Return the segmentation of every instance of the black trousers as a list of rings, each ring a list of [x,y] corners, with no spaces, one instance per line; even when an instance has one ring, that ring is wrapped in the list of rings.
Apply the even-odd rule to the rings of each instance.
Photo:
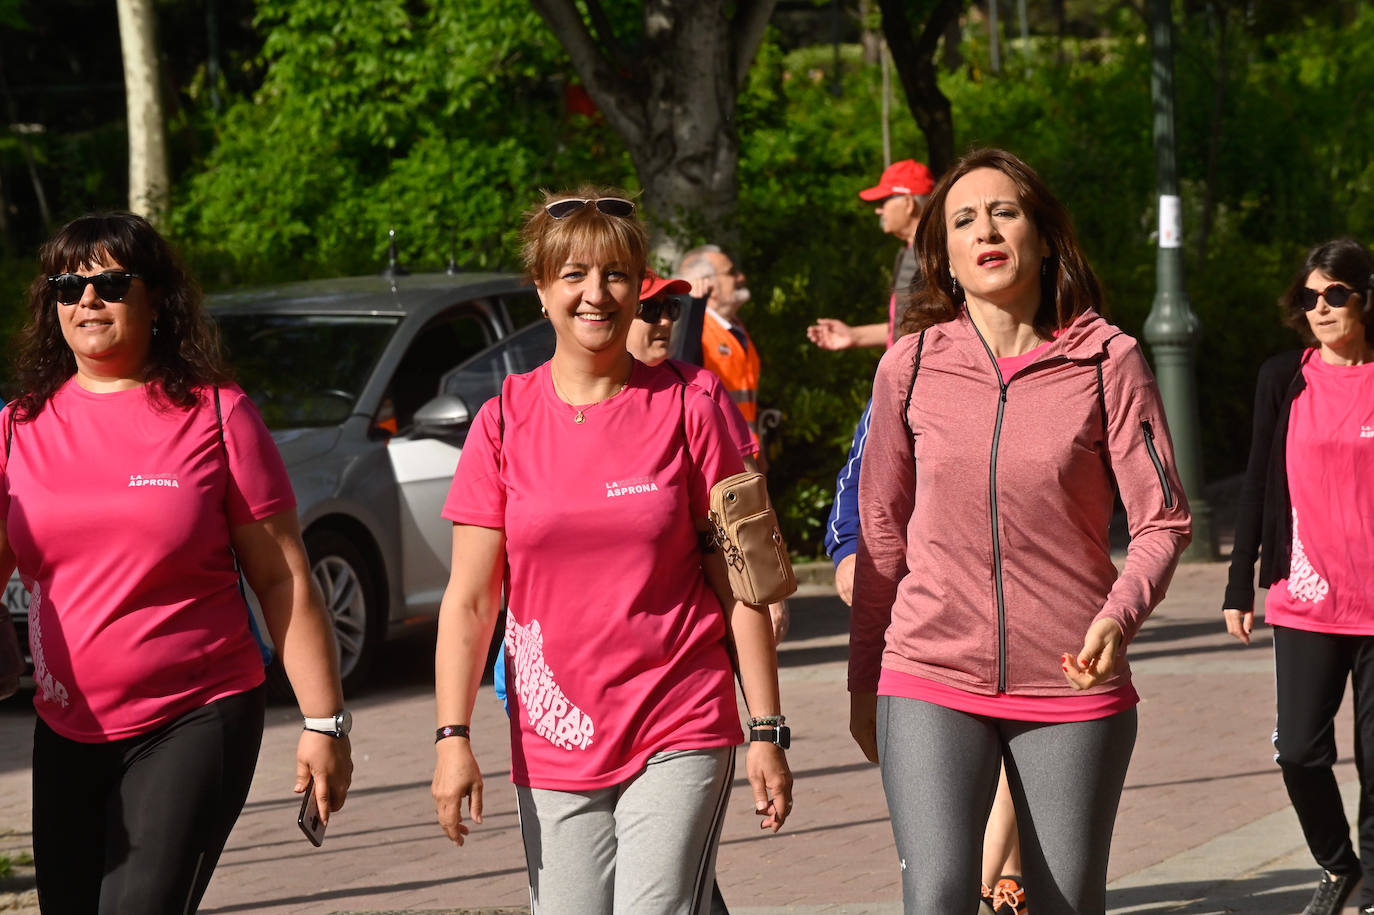
[[[261,741],[264,722],[265,688],[219,699],[147,734],[101,744],[80,743],[60,736],[38,719],[35,729],[33,769],[34,852],[39,903],[44,915],[112,915],[135,912],[150,915],[183,915],[197,909],[228,836],[246,800]]]
[[[1273,742],[1287,789],[1312,854],[1320,866],[1335,874],[1365,873],[1359,906],[1374,905],[1374,636],[1329,634],[1274,626],[1277,705],[1277,722]],[[1354,756],[1359,776],[1359,855],[1353,847],[1348,823],[1332,768],[1337,758],[1334,718],[1342,701],[1347,678],[1353,682],[1355,713]]]

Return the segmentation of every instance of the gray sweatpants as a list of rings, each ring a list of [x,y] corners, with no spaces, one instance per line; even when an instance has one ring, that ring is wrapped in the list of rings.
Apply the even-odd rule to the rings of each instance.
[[[714,749],[663,752],[651,756],[644,769],[621,785],[581,793],[516,786],[534,915],[707,915],[710,910],[716,851],[734,771],[734,746]]]
[[[1004,759],[1017,816],[1028,908],[1037,915],[1105,915],[1106,875],[1114,821],[1136,735],[1136,709],[1093,721],[1053,724],[1002,720],[959,712],[919,700],[879,696],[877,712],[877,743],[885,793],[902,870],[904,907],[907,915],[973,915],[977,912],[983,830],[996,793],[1000,760]]]

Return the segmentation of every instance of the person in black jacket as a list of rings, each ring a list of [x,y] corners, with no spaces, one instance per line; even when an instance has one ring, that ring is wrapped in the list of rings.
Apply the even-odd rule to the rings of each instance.
[[[1287,324],[1300,332],[1309,347],[1273,357],[1261,366],[1257,383],[1251,448],[1238,513],[1233,554],[1223,608],[1228,633],[1249,645],[1254,616],[1254,566],[1259,558],[1259,585],[1268,589],[1264,616],[1273,630],[1277,690],[1276,758],[1312,854],[1324,871],[1304,915],[1335,915],[1364,877],[1359,903],[1363,913],[1374,913],[1374,577],[1374,434],[1374,256],[1360,243],[1344,238],[1313,248],[1281,303]],[[1360,774],[1359,855],[1353,846],[1332,766],[1337,757],[1333,723],[1348,679],[1353,679],[1356,710],[1356,763]]]

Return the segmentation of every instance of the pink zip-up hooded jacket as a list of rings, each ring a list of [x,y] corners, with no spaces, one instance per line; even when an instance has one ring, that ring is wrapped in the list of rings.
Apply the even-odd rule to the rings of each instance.
[[[1091,310],[1075,319],[1031,364],[1003,380],[990,351],[966,314],[899,340],[883,357],[875,377],[872,419],[860,477],[860,535],[851,623],[850,691],[875,692],[882,667],[976,693],[1050,696],[1076,693],[1061,671],[1061,655],[1080,651],[1088,627],[1100,617],[1117,621],[1128,645],[1147,616],[1163,598],[1179,556],[1191,538],[1190,514],[1177,474],[1159,391],[1137,342]],[[1115,483],[1127,512],[1131,541],[1120,575],[1111,560],[1108,533]],[[1130,682],[1129,666],[1121,656],[1113,677],[1088,692],[1105,692]],[[919,347],[919,369],[911,382]]]

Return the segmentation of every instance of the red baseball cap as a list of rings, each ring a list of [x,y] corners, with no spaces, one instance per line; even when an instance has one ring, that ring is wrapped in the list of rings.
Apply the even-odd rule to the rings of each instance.
[[[909,159],[895,162],[884,170],[877,186],[860,191],[859,196],[866,201],[874,201],[894,195],[926,195],[932,191],[935,183],[932,174],[925,164]]]
[[[664,279],[651,270],[646,269],[641,285],[640,300],[645,301],[653,298],[661,294],[684,294],[690,292],[691,286],[688,281],[681,279]]]

